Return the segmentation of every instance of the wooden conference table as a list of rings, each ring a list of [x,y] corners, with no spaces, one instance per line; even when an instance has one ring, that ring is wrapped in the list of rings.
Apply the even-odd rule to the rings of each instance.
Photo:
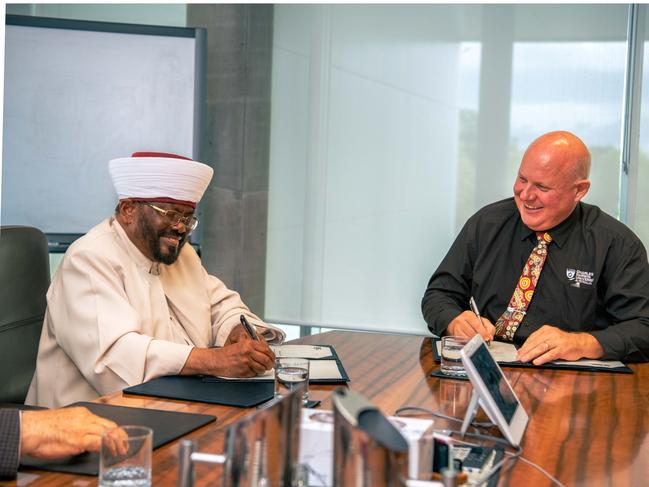
[[[649,484],[649,364],[631,365],[634,375],[536,369],[502,368],[531,418],[523,439],[523,456],[541,466],[567,486],[636,486]],[[304,338],[299,342],[314,344],[330,344],[335,347],[351,379],[350,386],[374,402],[387,415],[393,414],[397,408],[407,405],[422,406],[459,418],[463,417],[470,397],[471,386],[467,382],[430,377],[430,372],[438,367],[431,354],[431,339],[425,337],[335,331]],[[224,426],[255,410],[117,394],[99,398],[98,402],[128,406],[212,414],[218,417],[217,422],[195,431],[186,437],[197,440],[199,450],[215,453],[223,451]],[[153,486],[176,486],[178,440],[153,451]],[[2,485],[60,486],[64,485],[95,486],[97,478],[32,471],[19,474],[18,482],[7,482]],[[501,475],[499,486],[546,486],[552,483],[535,469],[519,460],[514,467]],[[196,471],[197,485],[220,485],[221,466],[198,465]],[[336,386],[312,386],[312,397],[323,400],[323,408],[330,408],[329,395]]]

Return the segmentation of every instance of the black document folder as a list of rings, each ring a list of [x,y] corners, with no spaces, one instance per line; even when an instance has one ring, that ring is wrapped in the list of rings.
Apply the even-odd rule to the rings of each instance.
[[[270,400],[274,395],[274,382],[253,382],[229,381],[207,382],[200,376],[166,376],[124,389],[124,393],[210,403],[239,407],[251,407]]]
[[[503,362],[499,361],[498,365],[505,367],[538,368],[557,369],[590,372],[607,372],[628,374],[632,374],[633,372],[630,368],[625,365],[618,367],[603,367],[586,365],[584,366],[571,364],[567,363],[565,364],[560,361],[539,365],[535,365],[530,362]],[[440,362],[441,358],[437,350],[436,343],[441,340],[437,338],[432,338],[432,346],[433,356],[436,362]],[[441,372],[435,371],[430,375],[446,378]],[[455,379],[457,377],[451,377]]]
[[[332,376],[315,378],[312,376],[309,377],[309,384],[344,384],[351,381],[334,347],[330,345],[311,345],[309,346],[329,349],[330,355],[320,358],[309,358],[310,363],[330,361],[335,362],[339,376]],[[247,378],[224,378],[216,376],[203,376],[203,382],[258,382],[274,381],[274,375],[267,376],[262,376]],[[312,365],[311,372],[314,370]]]
[[[153,431],[153,449],[157,448],[178,438],[198,428],[216,420],[216,416],[141,408],[124,407],[98,403],[78,402],[67,407],[85,406],[95,414],[111,420],[120,425],[140,425],[150,427]],[[83,454],[58,460],[45,460],[28,457],[23,458],[20,466],[24,467],[84,475],[98,475],[99,467],[99,456],[96,452]]]

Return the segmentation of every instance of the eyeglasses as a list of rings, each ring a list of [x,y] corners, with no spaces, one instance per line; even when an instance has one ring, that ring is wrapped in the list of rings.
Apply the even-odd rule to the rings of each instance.
[[[192,233],[198,225],[199,221],[197,217],[193,216],[184,216],[180,213],[176,211],[172,210],[166,210],[158,207],[150,203],[146,202],[141,202],[144,204],[152,208],[160,214],[167,218],[170,225],[175,226],[182,223],[186,230],[188,235]]]

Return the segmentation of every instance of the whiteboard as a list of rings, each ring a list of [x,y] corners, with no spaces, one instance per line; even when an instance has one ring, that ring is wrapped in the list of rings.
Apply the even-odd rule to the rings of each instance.
[[[127,156],[136,151],[172,152],[198,159],[204,65],[204,29],[165,28],[119,24],[7,16],[5,48],[4,108],[1,221],[3,225],[14,224],[35,226],[47,233],[83,233],[113,213],[117,200],[108,171],[108,161],[113,158]],[[19,25],[10,25],[12,17]]]

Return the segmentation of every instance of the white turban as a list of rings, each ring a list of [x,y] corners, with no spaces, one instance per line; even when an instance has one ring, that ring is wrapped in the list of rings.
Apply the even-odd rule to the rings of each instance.
[[[109,163],[109,171],[119,199],[128,199],[175,203],[188,205],[195,207],[202,197],[213,175],[213,169],[205,164],[174,154],[150,152],[136,152],[130,157],[113,159]]]

